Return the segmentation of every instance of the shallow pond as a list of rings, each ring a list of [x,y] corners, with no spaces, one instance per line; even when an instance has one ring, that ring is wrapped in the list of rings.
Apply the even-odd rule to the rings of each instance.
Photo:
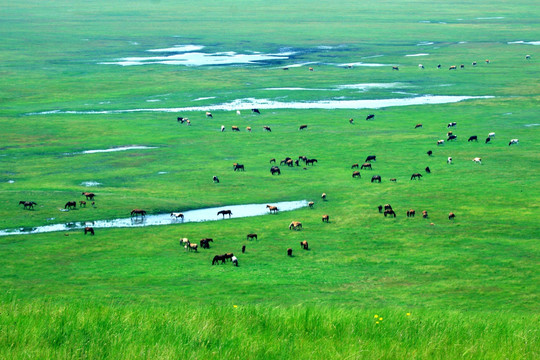
[[[234,205],[192,210],[183,212],[184,216],[184,221],[171,217],[170,213],[154,215],[148,215],[143,218],[139,217],[115,219],[109,220],[99,220],[91,222],[76,222],[47,225],[36,227],[0,230],[0,236],[43,233],[47,232],[64,231],[83,229],[87,226],[91,226],[95,229],[100,228],[143,227],[146,226],[169,225],[190,222],[197,222],[223,220],[222,216],[216,214],[221,210],[232,210],[232,218],[238,218],[265,215],[269,213],[266,204],[247,204],[243,205]],[[290,211],[304,207],[308,205],[308,200],[281,202],[270,204],[278,207],[279,211]],[[226,215],[225,219],[230,218]]]

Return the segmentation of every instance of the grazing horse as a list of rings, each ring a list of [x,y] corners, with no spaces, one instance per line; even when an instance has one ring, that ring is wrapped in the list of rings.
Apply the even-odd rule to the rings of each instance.
[[[399,67],[397,66],[392,66],[392,70],[394,70],[398,71],[399,69]]]
[[[437,145],[444,145],[444,140],[438,140],[437,143]]]
[[[376,155],[369,155],[368,157],[367,155],[365,162],[376,161]]]
[[[251,109],[252,113],[260,114],[260,111],[258,109],[254,108],[255,109]]]
[[[314,68],[313,67],[309,67],[309,71],[314,71]]]
[[[181,238],[179,241],[180,246],[187,246],[188,241],[189,242],[188,238]]]
[[[465,67],[464,64],[461,64],[460,67],[462,69],[466,68]]]
[[[377,209],[378,208],[379,213],[382,213],[383,206],[382,205],[378,205]]]
[[[491,139],[489,136],[488,139],[487,137],[485,141],[486,145],[488,143],[490,143]]]
[[[321,198],[323,199],[321,200],[326,200],[327,195],[325,194],[327,193],[322,193]]]
[[[246,170],[245,169],[243,164],[234,164],[233,166],[233,170],[236,171],[240,170],[242,171]]]
[[[437,67],[439,70],[441,68],[441,64],[438,64]]]
[[[246,127],[246,131],[251,132],[252,130],[252,128],[250,127]]]
[[[179,117],[177,117],[177,122],[179,122],[183,124],[184,122],[187,118]]]
[[[372,165],[373,164],[369,163],[365,162],[367,163],[363,163],[360,169],[362,170],[363,169],[368,169],[372,170]]]
[[[294,163],[292,159],[288,159],[290,160],[287,160],[286,165],[290,167],[293,167],[294,165]]]
[[[224,219],[225,215],[228,215],[230,219],[232,215],[232,211],[230,210],[220,210],[219,212],[218,210],[217,216],[222,215],[223,217]]]
[[[93,200],[93,199],[95,196],[95,194],[90,192],[82,192],[82,195],[86,196],[86,200]]]
[[[198,244],[194,243],[191,243],[188,241],[186,250],[198,252]]]
[[[237,131],[238,132],[241,130],[237,127],[239,126],[233,126],[231,127],[232,131]]]
[[[271,167],[270,171],[272,176],[273,175],[276,173],[279,175],[281,174],[279,167],[275,166],[273,166],[274,167]]]
[[[390,178],[389,181],[393,182],[397,182],[397,179],[395,178]]]
[[[431,173],[431,171],[429,167],[426,167],[425,170],[426,173]]]
[[[457,126],[457,122],[450,122],[449,124],[448,122],[447,128],[453,127]]]
[[[495,132],[490,132],[488,135],[489,138],[494,138],[495,136]]]
[[[86,207],[86,203],[87,205],[86,201],[81,201],[83,200],[79,201],[79,206],[82,207]]]
[[[328,224],[329,220],[329,215],[326,215],[326,214],[322,216],[322,222],[327,222]]]
[[[299,128],[299,130],[303,130],[307,128],[307,125],[301,125]]]
[[[452,141],[457,139],[457,135],[455,135],[451,134],[453,135],[449,135],[447,141]]]
[[[406,213],[408,218],[409,217],[414,217],[415,215],[415,210],[413,209],[408,210]]]
[[[34,205],[37,205],[37,203],[32,201],[20,201],[19,204],[20,205],[22,204],[23,205],[23,209],[33,209]]]
[[[246,247],[244,244],[242,247],[242,253],[245,253]]]
[[[270,213],[274,213],[274,214],[278,212],[279,210],[276,206],[268,205],[266,205],[266,208],[268,208],[270,212]]]
[[[475,157],[472,161],[481,165],[482,163],[481,158],[479,157]]]
[[[85,234],[90,233],[92,235],[96,234],[94,233],[94,229],[91,227],[85,227],[84,231],[84,235],[87,235]]]
[[[298,159],[294,161],[294,163],[297,167],[301,165],[299,165],[299,160]]]
[[[476,135],[472,136],[470,136],[468,140],[468,142],[474,141],[478,142],[478,139]]]
[[[293,159],[289,158],[291,157],[286,157],[286,158],[280,161],[280,165],[284,165],[287,164],[288,161]]]
[[[371,182],[372,183],[376,181],[379,183],[381,183],[381,179],[382,180],[380,175],[374,175],[373,177],[372,175]]]
[[[473,64],[471,65],[476,66],[477,64],[477,62],[475,61],[471,63]]]
[[[447,164],[452,164],[452,157],[448,157],[447,162]]]
[[[374,119],[375,115],[373,114],[369,114],[366,116],[366,120],[369,120]]]
[[[491,60],[487,59],[484,61],[488,64],[491,62],[489,61]]]
[[[430,149],[427,153],[428,156],[432,156],[433,153]]]
[[[457,66],[455,65],[453,65],[449,67],[449,70],[456,70],[457,68]]]
[[[529,55],[527,55],[525,56],[526,60],[530,60],[531,56]]]
[[[142,216],[140,217],[145,217],[147,213],[145,210],[137,209],[135,209],[131,211],[131,216],[132,218],[135,214],[136,217],[140,215]]]
[[[209,249],[210,247],[209,242],[213,242],[213,239],[209,238],[204,238],[200,240],[200,247],[205,249]]]
[[[358,168],[359,168],[359,164],[357,163],[353,164],[353,166],[352,164],[351,169]]]
[[[174,212],[170,214],[170,217],[172,217],[176,219],[181,218],[182,222],[184,221],[184,214],[182,213],[176,213]]]
[[[225,131],[225,127],[223,124],[221,127],[221,132],[224,132]]]
[[[349,121],[350,124],[353,124],[354,123],[354,119],[352,118],[350,118]]]
[[[75,209],[76,207],[76,203],[77,205],[76,201],[68,201],[65,205],[65,210],[66,208]]]
[[[450,220],[456,219],[455,218],[455,214],[452,212],[450,212],[448,217],[449,219]]]
[[[269,162],[272,163],[276,163],[276,159],[274,158],[272,158],[272,160],[271,158]]]
[[[353,178],[361,178],[361,175],[359,171],[354,171],[352,175]]]
[[[287,251],[287,255],[291,257],[292,257],[292,250],[293,252],[292,248],[288,248]]]
[[[418,66],[420,69],[424,69],[424,68],[423,64],[419,64]]]
[[[390,209],[388,209],[384,211],[384,216],[387,217],[387,215],[393,215],[395,219],[396,215],[397,214],[393,211],[395,210]]]
[[[218,264],[219,261],[221,261],[221,264],[225,264],[225,255],[215,255],[212,261],[212,265]]]
[[[415,129],[420,128],[424,127],[423,126],[422,124],[416,124],[415,127]]]
[[[289,229],[292,230],[301,230],[302,228],[302,223],[297,221],[292,221],[289,226]]]
[[[218,177],[217,176],[213,176],[213,182],[215,183],[219,183],[220,182]]]
[[[312,164],[310,165],[312,165],[317,162],[319,161],[316,159],[307,159],[305,163],[306,163],[306,165]]]
[[[247,234],[247,240],[254,240],[252,239],[258,240],[257,234],[253,233],[249,234]]]
[[[263,126],[263,130],[269,132],[271,132],[271,128],[268,126]]]
[[[300,242],[301,248],[305,250],[309,250],[308,242],[305,240]]]
[[[422,213],[423,218],[428,218],[428,214],[426,210],[423,210]]]
[[[312,202],[311,200],[308,204],[309,207],[312,208],[313,208],[314,204],[313,200]]]
[[[211,112],[206,112],[206,117],[213,118],[213,114],[212,116]]]
[[[517,139],[511,139],[508,145],[510,145],[508,146],[512,145],[516,144],[515,145],[519,144],[519,140]]]
[[[411,180],[421,179],[422,175],[419,173],[413,173],[410,179]]]

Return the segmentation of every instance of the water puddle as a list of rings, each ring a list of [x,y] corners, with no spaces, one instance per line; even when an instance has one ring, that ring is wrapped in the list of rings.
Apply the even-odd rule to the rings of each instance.
[[[126,113],[149,112],[173,113],[195,111],[226,111],[249,110],[254,108],[263,109],[375,109],[398,106],[427,105],[454,103],[467,100],[486,99],[494,98],[491,96],[452,96],[425,95],[409,98],[378,99],[366,100],[327,100],[295,102],[285,102],[267,99],[259,99],[251,98],[237,99],[227,103],[212,105],[191,107],[169,108],[147,108],[116,110],[101,110],[79,111],[69,110],[65,111],[57,110],[27,114],[31,115],[66,114],[113,114]],[[110,149],[106,151],[119,151],[121,150]]]
[[[80,184],[82,186],[90,187],[99,186],[103,184],[96,181],[85,181]]]
[[[88,225],[95,229],[100,228],[114,228],[137,227],[168,225],[182,223],[182,221],[171,216],[169,212],[168,214],[148,215],[143,218],[139,217],[94,221],[89,223],[85,222],[75,222],[59,224],[55,224],[26,228],[0,230],[0,236],[43,233],[50,232],[76,230],[84,229]],[[221,210],[231,210],[232,214],[232,218],[237,218],[259,216],[269,214],[266,204],[247,204],[245,205],[233,205],[187,211],[183,212],[184,216],[183,223],[222,220],[222,216],[216,213]],[[277,206],[280,212],[294,210],[308,206],[308,200],[306,200],[274,203],[272,205]]]
[[[522,41],[516,41],[512,42],[507,42],[507,44],[517,44],[534,45],[540,45],[540,41],[528,41],[530,42]]]
[[[404,56],[409,57],[427,56],[431,54],[426,53],[419,53],[417,54],[409,54]]]
[[[142,146],[134,145],[133,146],[129,146],[117,147],[108,149],[104,149],[88,150],[80,152],[72,153],[64,153],[64,155],[70,155],[87,154],[102,153],[115,152],[131,150],[139,150],[152,149],[156,149],[157,147]]]

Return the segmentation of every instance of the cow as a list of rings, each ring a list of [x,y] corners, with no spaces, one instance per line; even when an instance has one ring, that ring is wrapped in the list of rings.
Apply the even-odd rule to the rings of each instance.
[[[370,163],[366,163],[362,164],[362,165],[360,169],[362,170],[363,169],[368,169],[372,170],[372,164]]]
[[[307,125],[301,125],[299,128],[299,130],[303,130],[307,128]]]
[[[419,173],[413,173],[411,176],[410,180],[412,180],[421,179],[422,177],[423,176]]]
[[[267,132],[271,132],[271,128],[268,126],[263,126],[263,130]]]
[[[476,135],[472,136],[470,136],[468,140],[468,142],[474,141],[478,142],[478,139]]]
[[[367,155],[365,162],[376,161],[376,155],[369,155],[368,157]]]
[[[481,165],[482,163],[481,158],[479,157],[475,157],[472,161],[476,163]]]
[[[381,176],[379,175],[374,175],[373,177],[372,175],[371,182],[372,183],[376,181],[379,183],[381,183]]]
[[[352,175],[353,178],[361,178],[361,175],[359,171],[354,171]]]
[[[508,146],[512,145],[516,144],[515,145],[519,144],[519,140],[517,139],[511,139],[508,145],[510,145]]]
[[[369,120],[374,119],[375,115],[374,114],[370,114],[366,116],[366,120]]]
[[[254,108],[250,110],[252,111],[252,113],[260,114],[260,111],[258,109]]]
[[[237,127],[239,126],[233,126],[231,127],[232,131],[237,131],[238,132],[241,130]]]
[[[452,141],[457,139],[457,135],[449,135],[447,141]]]

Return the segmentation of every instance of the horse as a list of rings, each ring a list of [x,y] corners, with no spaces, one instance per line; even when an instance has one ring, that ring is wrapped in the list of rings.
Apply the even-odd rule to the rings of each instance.
[[[328,224],[329,220],[329,215],[326,215],[326,214],[322,216],[322,222],[327,222]]]
[[[491,137],[487,137],[489,138],[486,138],[485,142],[486,144],[490,142],[491,141]]]
[[[424,127],[423,126],[422,124],[416,124],[415,127],[415,129],[420,128]]]
[[[387,217],[387,215],[393,215],[395,219],[396,215],[397,214],[393,211],[395,210],[390,209],[384,211],[384,216]]]
[[[437,67],[439,70],[441,68],[441,64],[438,64]]]
[[[422,213],[423,218],[428,218],[428,214],[426,210],[423,210]]]
[[[466,68],[465,67],[464,64],[461,64],[460,67],[462,69]]]
[[[390,178],[389,181],[393,182],[397,182],[397,179],[395,178]]]
[[[354,171],[352,175],[353,178],[361,178],[361,175],[359,171]]]
[[[206,112],[206,117],[213,118],[213,114],[212,116],[211,112]]]
[[[327,193],[322,193],[321,198],[323,199],[321,200],[326,200],[327,195],[325,194]]]
[[[448,122],[447,128],[453,127],[457,126],[457,122],[450,122],[449,124]]]
[[[372,167],[372,164],[370,163],[366,163],[362,164],[362,165],[360,169],[362,170],[363,169],[368,169],[368,167],[371,171]]]
[[[383,206],[382,205],[378,205],[377,209],[378,208],[379,213],[382,213]]]
[[[376,155],[369,155],[368,157],[367,155],[365,162],[376,161]]]
[[[225,255],[215,255],[212,261],[212,265],[218,264],[219,261],[221,261],[221,264],[225,264]]]
[[[398,71],[399,69],[399,67],[397,66],[392,66],[392,70],[394,70]]]
[[[422,175],[419,173],[413,173],[410,179],[410,180],[421,179]]]
[[[372,183],[376,181],[378,181],[378,183],[381,183],[381,179],[382,180],[380,175],[374,175],[373,177],[372,175],[371,182]]]
[[[179,241],[180,246],[187,246],[188,241],[189,242],[188,238],[181,238]]]
[[[452,157],[448,157],[447,162],[447,164],[452,164]]]
[[[437,145],[444,145],[444,140],[438,140],[437,143]]]
[[[428,156],[432,156],[433,153],[430,149],[427,153]]]
[[[270,171],[272,176],[273,175],[274,175],[276,172],[279,176],[281,172],[280,171],[279,167],[275,166],[271,167]]]
[[[271,132],[271,128],[268,126],[263,126],[263,130],[269,132]]]
[[[449,135],[447,141],[452,141],[457,139],[457,135]]]
[[[293,167],[294,165],[294,163],[292,159],[288,159],[290,160],[287,160],[286,165],[290,167]]]
[[[351,125],[354,124],[354,120],[355,119],[351,118],[350,117],[349,122]]]
[[[516,144],[515,145],[519,144],[519,140],[517,139],[511,139],[508,145],[510,145],[508,146],[512,145]]]
[[[305,163],[307,164],[305,165],[309,165],[309,164],[313,165],[314,163],[318,162],[317,159],[307,159]]]
[[[287,251],[287,255],[291,257],[292,257],[292,250],[293,252],[292,248],[288,248]]]
[[[472,161],[481,165],[482,163],[481,158],[479,157],[477,157],[472,160]]]
[[[425,170],[426,173],[431,173],[431,171],[429,167],[426,167]]]
[[[308,242],[305,240],[300,242],[301,248],[305,250],[309,250]]]
[[[257,234],[255,233],[250,233],[252,234],[247,234],[247,240],[254,240],[252,239],[258,240]]]
[[[19,204],[20,205],[22,204],[24,209],[33,209],[34,205],[37,205],[37,203],[32,201],[20,201]]]
[[[86,207],[86,203],[87,205],[86,201],[81,201],[83,200],[79,201],[79,206],[82,207]]]
[[[420,69],[424,69],[424,68],[423,64],[419,64],[418,66]]]
[[[217,176],[213,176],[213,182],[215,183],[219,183],[220,182],[218,177]]]
[[[224,219],[225,215],[228,215],[230,219],[232,215],[232,211],[230,210],[220,210],[219,212],[218,210],[217,216],[222,215],[223,217]]]
[[[359,168],[359,164],[357,163],[353,164],[353,166],[352,164],[351,169],[358,168]]]
[[[64,209],[68,208],[73,209],[77,208],[76,207],[76,203],[77,205],[76,201],[68,201],[65,205]]]
[[[231,127],[232,131],[237,131],[238,132],[241,130],[237,127],[239,126],[233,126]]]
[[[468,140],[468,142],[474,141],[478,142],[478,139],[476,135],[472,136],[470,136]]]
[[[268,205],[266,205],[266,208],[268,208],[270,212],[270,213],[274,213],[274,214],[278,212],[279,210],[276,206]]]
[[[95,194],[90,192],[82,192],[82,195],[86,196],[86,200],[93,200],[93,199],[95,196]]]
[[[280,165],[286,165],[289,160],[293,160],[289,157],[286,157],[286,158],[280,161]]]
[[[476,66],[477,64],[477,62],[475,61],[471,63],[473,64],[471,65]]]
[[[374,119],[375,115],[374,114],[370,114],[366,116],[366,120],[369,120]]]
[[[223,254],[225,260],[232,260],[232,257],[235,255],[232,253],[225,253],[227,254]]]
[[[307,128],[307,125],[301,125],[299,128],[299,130],[303,130]]]
[[[496,132],[491,132],[488,134],[488,138],[494,138],[496,134],[494,133]]]
[[[456,70],[457,68],[457,66],[455,65],[453,65],[449,67],[449,70]]]
[[[314,204],[313,200],[312,202],[311,200],[308,204],[309,207],[312,208],[313,208]]]
[[[309,67],[309,71],[314,71],[314,68],[313,67]]]
[[[224,132],[225,131],[225,127],[223,124],[221,127],[221,132]]]
[[[183,223],[184,219],[184,214],[182,213],[176,213],[174,212],[170,214],[170,216],[176,218],[176,219],[181,218]]]
[[[392,210],[392,206],[389,204],[385,204],[384,206],[384,210]]]
[[[252,111],[252,113],[260,114],[260,111],[258,109],[254,108],[250,110]]]
[[[292,221],[289,226],[289,229],[292,230],[301,230],[302,228],[302,223],[297,221]]]
[[[526,60],[530,60],[531,56],[530,55],[526,55],[525,58]]]
[[[204,249],[210,249],[209,242],[213,242],[213,239],[209,238],[205,238],[200,240],[200,247]]]
[[[299,165],[299,160],[298,159],[294,161],[294,163],[297,167],[301,165]]]
[[[184,122],[187,118],[179,117],[177,117],[177,122],[179,122],[183,124]]]
[[[450,220],[456,219],[455,218],[455,214],[452,212],[450,212],[448,217],[449,219]]]
[[[246,247],[244,244],[242,247],[242,253],[245,253]]]
[[[276,163],[276,159],[275,158],[271,158],[273,159],[270,159],[269,163]]]
[[[233,166],[233,170],[236,171],[240,171],[238,170],[244,171],[245,169],[243,164],[234,164]]]
[[[141,217],[145,217],[147,213],[145,210],[137,209],[135,209],[131,211],[131,217],[141,215]]]
[[[252,130],[252,128],[250,127],[246,127],[246,131],[251,132]]]
[[[407,217],[414,217],[415,215],[415,210],[413,209],[409,209],[411,210],[407,210],[406,215],[407,213]]]
[[[198,252],[198,244],[192,243],[191,243],[188,241],[186,250]]]
[[[84,231],[84,235],[87,235],[85,234],[90,233],[92,235],[96,234],[95,233],[93,228],[91,227],[85,227]]]

